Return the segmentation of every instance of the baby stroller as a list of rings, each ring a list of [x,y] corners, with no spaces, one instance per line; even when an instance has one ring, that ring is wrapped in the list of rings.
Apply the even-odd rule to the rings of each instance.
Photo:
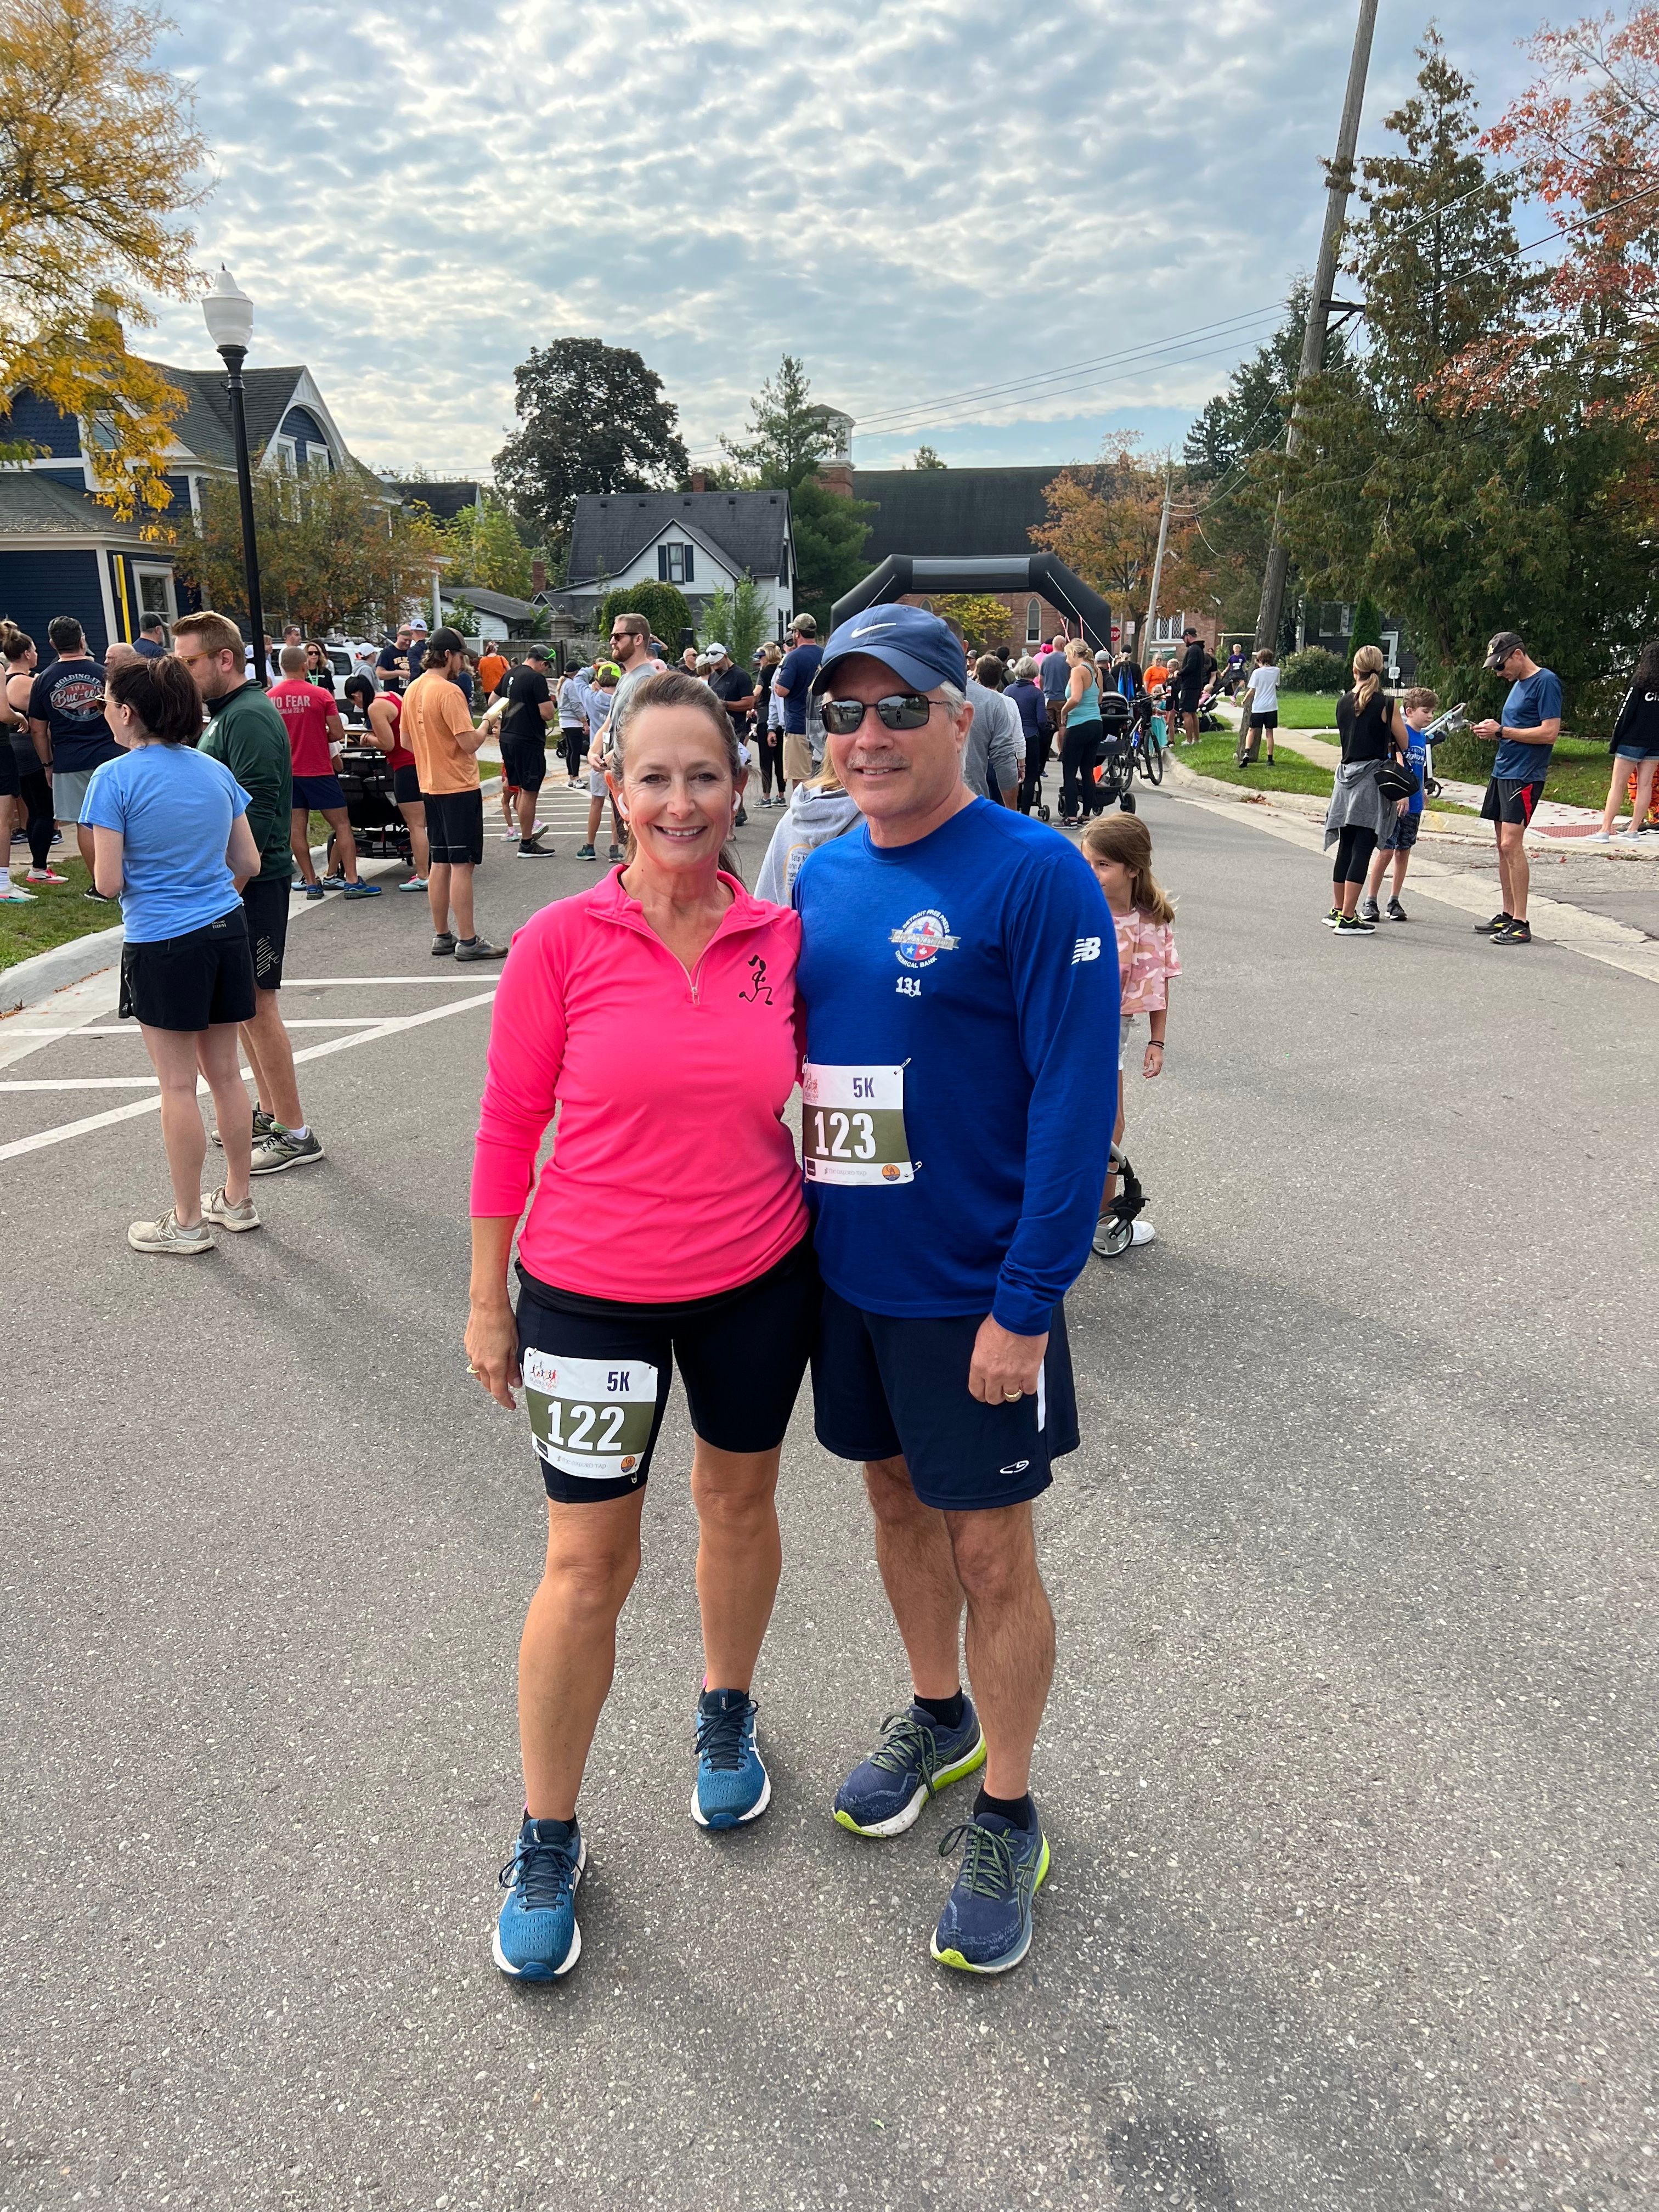
[[[359,852],[363,855],[410,857],[410,833],[393,797],[392,774],[384,754],[373,745],[347,744],[335,763],[346,804],[348,817]]]
[[[1107,691],[1101,697],[1101,735],[1097,758],[1091,771],[1097,803],[1085,811],[1099,813],[1115,799],[1123,811],[1136,811],[1131,787],[1134,769],[1133,735],[1134,714],[1131,702],[1119,692]]]
[[[1091,1248],[1101,1258],[1115,1258],[1128,1249],[1133,1241],[1133,1224],[1146,1205],[1146,1196],[1126,1155],[1114,1143],[1109,1159],[1119,1181],[1110,1207],[1098,1218]]]

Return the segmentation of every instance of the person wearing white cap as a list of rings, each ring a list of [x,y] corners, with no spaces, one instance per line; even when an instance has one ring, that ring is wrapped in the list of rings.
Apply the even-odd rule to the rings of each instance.
[[[428,625],[423,617],[416,617],[410,623],[411,641],[409,650],[409,674],[411,680],[421,672],[427,649],[428,632]]]
[[[706,649],[704,667],[699,667],[703,678],[726,707],[738,748],[747,760],[746,737],[750,715],[756,705],[757,691],[753,678],[733,664],[724,643],[712,641]],[[737,827],[746,823],[746,812],[740,804],[735,820]]]

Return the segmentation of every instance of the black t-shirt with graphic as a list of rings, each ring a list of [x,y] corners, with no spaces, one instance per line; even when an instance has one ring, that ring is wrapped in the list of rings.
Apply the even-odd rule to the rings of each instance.
[[[122,749],[112,738],[104,716],[104,670],[102,663],[88,656],[56,660],[36,675],[31,690],[28,711],[32,719],[46,721],[49,729],[52,769],[68,773],[87,771],[122,756]]]

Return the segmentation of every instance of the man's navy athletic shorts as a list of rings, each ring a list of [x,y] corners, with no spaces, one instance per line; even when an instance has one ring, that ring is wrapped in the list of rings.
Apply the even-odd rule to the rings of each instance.
[[[337,775],[331,773],[321,775],[293,777],[293,806],[295,811],[325,811],[345,810],[346,801],[343,787]]]
[[[520,1351],[533,1443],[548,1496],[562,1503],[596,1502],[634,1493],[646,1482],[677,1364],[686,1389],[694,1433],[716,1449],[745,1455],[775,1449],[783,1442],[816,1333],[821,1291],[810,1232],[781,1261],[750,1282],[699,1300],[648,1305],[588,1297],[545,1284],[520,1267],[521,1293],[517,1310]]]
[[[918,1499],[945,1511],[990,1509],[1030,1499],[1051,1485],[1051,1462],[1078,1448],[1079,1433],[1063,1304],[1055,1304],[1037,1390],[1015,1402],[988,1405],[973,1397],[968,1387],[973,1349],[983,1316],[894,1317],[854,1306],[826,1286],[819,1340],[812,1361],[816,1434],[835,1456],[866,1462],[903,1456]]]

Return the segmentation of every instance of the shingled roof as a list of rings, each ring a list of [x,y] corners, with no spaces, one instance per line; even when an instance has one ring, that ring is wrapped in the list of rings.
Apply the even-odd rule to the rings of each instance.
[[[111,507],[99,503],[91,495],[39,471],[0,470],[0,538],[55,535],[83,539],[92,535],[113,543],[146,544],[139,522],[121,520]]]
[[[173,428],[179,441],[203,460],[229,469],[236,464],[228,397],[223,370],[188,369],[157,362],[150,364],[183,392],[186,404]],[[279,428],[306,369],[301,366],[252,368],[244,371],[245,410],[250,450],[256,457]]]
[[[852,490],[855,499],[876,502],[864,556],[873,567],[890,556],[1024,556],[1035,550],[1029,530],[1051,520],[1042,489],[1060,475],[1063,463],[1042,465],[852,471]]]
[[[739,574],[745,571],[757,577],[786,573],[785,536],[789,511],[788,493],[783,490],[718,491],[693,493],[653,491],[580,495],[574,502],[569,569],[572,582],[593,581],[619,574],[672,523],[686,523],[720,550]]]

